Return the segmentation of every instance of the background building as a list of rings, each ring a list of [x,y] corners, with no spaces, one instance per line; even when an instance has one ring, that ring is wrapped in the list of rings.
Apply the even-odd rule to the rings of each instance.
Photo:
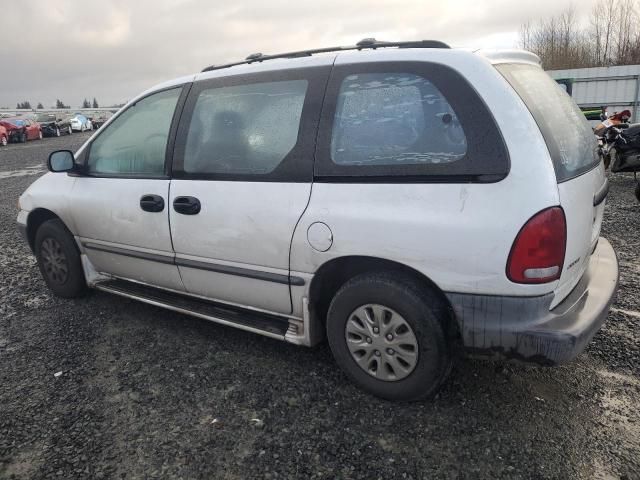
[[[631,123],[640,122],[640,65],[626,65],[620,66],[585,68],[547,71],[551,76],[558,81],[566,80],[565,84],[576,102],[583,109],[591,108],[598,109],[603,106],[607,106],[609,115],[627,109],[632,112]]]

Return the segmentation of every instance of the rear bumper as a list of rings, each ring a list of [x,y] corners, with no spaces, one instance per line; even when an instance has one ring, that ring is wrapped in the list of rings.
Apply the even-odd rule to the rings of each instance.
[[[574,289],[564,300],[551,310],[549,308],[553,299],[553,294],[536,297],[507,297],[472,295],[452,293],[447,295],[455,312],[465,349],[471,355],[517,360],[552,366],[570,361],[583,351],[587,344],[604,323],[618,286],[618,264],[615,252],[607,239],[600,238],[596,249],[590,259],[588,269]]]

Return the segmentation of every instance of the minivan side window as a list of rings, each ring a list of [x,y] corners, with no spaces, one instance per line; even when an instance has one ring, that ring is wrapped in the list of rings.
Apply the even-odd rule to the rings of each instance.
[[[186,141],[184,156],[183,171],[187,174],[267,175],[275,170],[298,143],[302,112],[308,85],[307,79],[258,83],[208,88],[201,91],[196,100]]]
[[[466,137],[456,113],[441,92],[428,80],[418,75],[407,73],[364,73],[347,76],[342,82],[338,96],[331,142],[331,159],[338,165],[411,165],[427,163],[450,163],[462,159],[467,151]]]
[[[165,175],[165,160],[168,137],[175,109],[183,87],[163,91],[147,96],[131,106],[117,117],[91,144],[87,166],[88,174],[111,176],[132,176],[161,177]]]
[[[508,151],[499,128],[491,112],[479,94],[460,72],[446,65],[424,61],[385,61],[334,65],[327,87],[319,129],[313,176],[320,182],[406,182],[413,183],[436,182],[468,182],[487,183],[500,181],[507,176],[510,167]]]

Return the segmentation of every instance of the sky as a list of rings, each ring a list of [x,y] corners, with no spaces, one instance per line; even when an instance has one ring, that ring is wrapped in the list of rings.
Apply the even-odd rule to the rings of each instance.
[[[101,106],[122,103],[142,91],[160,82],[199,71],[206,66],[244,59],[250,52],[273,53],[310,48],[353,44],[365,37],[397,41],[423,39],[442,40],[455,47],[512,48],[517,47],[519,26],[525,21],[556,14],[571,5],[571,0],[538,0],[525,2],[514,0],[337,0],[317,1],[159,0],[32,0],[27,2],[3,1],[0,48],[0,107],[15,108],[17,102],[28,100],[34,106],[41,101],[45,107],[53,106],[58,98],[68,105],[78,107],[84,99],[96,97]],[[573,5],[579,17],[587,17],[594,0],[583,0]]]

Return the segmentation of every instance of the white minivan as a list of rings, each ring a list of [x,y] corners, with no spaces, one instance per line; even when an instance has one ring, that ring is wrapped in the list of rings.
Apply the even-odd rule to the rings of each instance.
[[[18,222],[53,293],[65,297],[79,296],[90,287],[300,345],[312,346],[327,338],[338,365],[362,388],[386,399],[413,400],[431,396],[449,374],[453,357],[463,354],[555,365],[575,358],[604,322],[618,283],[618,260],[609,242],[599,236],[608,185],[592,131],[579,109],[542,69],[536,56],[524,51],[483,52],[453,49],[438,41],[390,43],[367,39],[352,47],[328,48],[276,55],[253,54],[243,62],[206,68],[203,72],[159,85],[131,100],[76,152],[58,151],[49,156],[49,173],[35,181],[20,198]]]

